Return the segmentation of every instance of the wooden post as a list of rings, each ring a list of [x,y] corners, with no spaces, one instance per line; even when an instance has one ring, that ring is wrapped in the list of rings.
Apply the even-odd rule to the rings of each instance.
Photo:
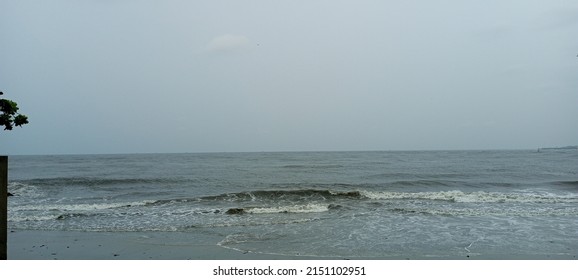
[[[7,201],[8,193],[7,189],[8,179],[8,156],[0,156],[0,260],[7,260]]]

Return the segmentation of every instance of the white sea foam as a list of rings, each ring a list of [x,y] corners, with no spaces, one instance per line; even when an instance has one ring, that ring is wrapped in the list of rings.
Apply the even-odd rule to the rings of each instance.
[[[8,222],[20,222],[39,221],[46,221],[58,219],[59,215],[51,215],[47,214],[49,215],[40,215],[36,216],[32,215],[33,216],[28,215],[24,215],[20,216],[9,215]]]
[[[408,199],[437,200],[465,203],[500,203],[507,202],[530,203],[574,203],[578,202],[578,195],[558,195],[547,193],[511,193],[485,192],[481,191],[468,193],[456,190],[451,191],[429,192],[381,192],[361,191],[362,196],[372,199],[381,200]]]
[[[259,219],[254,220],[240,219],[225,221],[219,221],[211,222],[203,224],[196,225],[193,227],[202,227],[217,228],[226,227],[249,226],[253,226],[274,225],[297,224],[313,222],[319,220],[315,218],[307,218],[305,219],[287,219],[289,220],[281,219],[271,219],[267,220]]]
[[[125,207],[129,207],[142,206],[156,202],[153,200],[144,200],[146,201],[130,202],[108,203],[82,204],[48,204],[26,205],[15,206],[11,207],[10,211],[82,211],[101,210],[118,208]]]
[[[329,205],[325,204],[307,204],[303,205],[296,205],[273,207],[258,207],[245,209],[245,212],[255,214],[259,214],[282,213],[312,213],[325,212],[329,210]]]
[[[32,198],[36,198],[44,196],[44,195],[41,191],[40,192],[36,186],[22,183],[18,182],[12,182],[8,184],[8,191],[14,195],[17,196],[27,197]]]
[[[560,208],[542,208],[510,207],[501,208],[489,207],[485,207],[483,208],[464,208],[460,209],[452,208],[396,208],[391,210],[395,212],[423,214],[438,216],[518,216],[533,217],[546,216],[574,216],[578,215],[578,209],[572,207]]]

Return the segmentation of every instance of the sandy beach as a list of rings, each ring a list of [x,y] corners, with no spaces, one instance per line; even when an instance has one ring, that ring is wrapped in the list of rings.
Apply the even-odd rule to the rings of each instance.
[[[246,252],[229,249],[216,245],[220,241],[215,238],[201,233],[136,232],[93,232],[59,231],[10,230],[8,234],[8,259],[13,260],[158,260],[285,260],[318,259],[322,258],[277,255]]]
[[[14,261],[0,262],[0,269],[6,275],[14,277],[52,279],[77,279],[90,271],[92,278],[127,277],[143,279],[157,279],[171,275],[195,274],[195,279],[232,279],[240,276],[216,276],[215,269],[220,268],[228,269],[233,267],[247,269],[257,268],[294,269],[298,274],[292,277],[305,276],[310,267],[323,266],[327,267],[342,266],[363,267],[367,273],[362,279],[380,279],[384,274],[416,279],[460,279],[472,271],[477,271],[477,279],[489,279],[506,275],[514,275],[527,279],[542,279],[546,277],[569,275],[575,266],[574,261],[536,262],[516,261],[512,262],[476,261],[472,258],[467,261],[419,261],[363,259],[354,260],[309,257],[305,256],[289,256],[237,251],[218,246],[218,237],[212,237],[201,232],[193,233],[155,232],[93,232],[10,230],[8,237],[8,259]],[[521,256],[494,255],[485,259],[565,259],[561,256],[543,255]],[[94,260],[105,260],[97,266],[103,269],[94,270]],[[273,278],[278,277],[286,279],[287,276],[267,276]],[[29,269],[32,265],[36,269]]]
[[[386,260],[391,258],[368,258],[317,256],[302,256],[267,254],[229,249],[218,245],[220,238],[200,232],[193,233],[189,232],[92,232],[66,231],[10,230],[8,234],[8,260],[15,260],[349,260]],[[539,253],[522,255],[502,253],[504,254],[480,255],[472,254],[464,257],[446,258],[415,255],[396,259],[403,260],[575,260],[577,255]]]

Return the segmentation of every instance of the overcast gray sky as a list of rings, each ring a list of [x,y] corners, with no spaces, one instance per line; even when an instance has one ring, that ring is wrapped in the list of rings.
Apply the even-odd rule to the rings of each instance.
[[[578,1],[544,0],[439,0],[380,1],[260,0],[245,1],[61,0],[1,0],[0,5],[0,88],[7,98],[18,102],[21,112],[29,116],[30,124],[9,132],[0,132],[0,154],[59,154],[82,153],[288,151],[474,149],[519,149],[578,144]]]

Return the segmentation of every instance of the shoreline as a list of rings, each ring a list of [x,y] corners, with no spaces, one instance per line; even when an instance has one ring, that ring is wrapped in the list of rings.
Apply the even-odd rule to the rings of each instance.
[[[308,260],[339,259],[335,258],[304,256],[294,256],[267,254],[240,251],[223,247],[216,244],[222,239],[201,233],[179,232],[92,232],[70,231],[22,230],[13,230],[8,231],[8,260]]]
[[[11,229],[8,233],[8,260],[385,260],[444,260],[448,261],[457,260],[577,260],[577,255],[539,253],[522,255],[503,253],[490,255],[468,254],[449,256],[432,256],[428,255],[401,257],[341,257],[319,256],[300,256],[262,253],[229,249],[217,244],[223,238],[212,233],[202,232],[93,232],[71,231],[21,230]]]

